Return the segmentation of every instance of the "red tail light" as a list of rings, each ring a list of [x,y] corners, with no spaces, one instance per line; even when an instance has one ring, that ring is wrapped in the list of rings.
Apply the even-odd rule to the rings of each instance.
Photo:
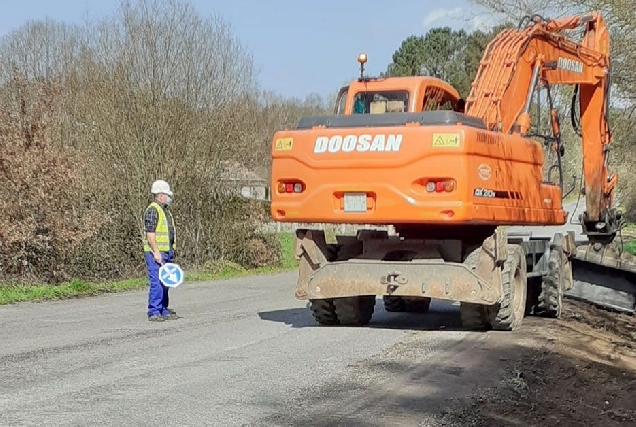
[[[438,180],[429,180],[426,185],[426,191],[430,193],[436,192],[438,193],[447,192],[451,192],[455,190],[456,186],[456,181],[452,179],[440,179]]]
[[[278,193],[302,193],[305,189],[304,183],[297,181],[279,181],[277,187]]]

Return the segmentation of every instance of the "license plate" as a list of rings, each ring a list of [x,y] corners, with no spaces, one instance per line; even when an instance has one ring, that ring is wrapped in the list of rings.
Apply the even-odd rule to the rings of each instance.
[[[367,212],[367,193],[344,193],[344,212]]]

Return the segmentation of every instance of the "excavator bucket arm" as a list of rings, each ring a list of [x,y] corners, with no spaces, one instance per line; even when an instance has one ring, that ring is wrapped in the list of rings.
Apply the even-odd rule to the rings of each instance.
[[[490,131],[527,136],[530,126],[530,107],[534,91],[541,85],[573,85],[579,101],[584,186],[581,193],[585,195],[586,209],[579,218],[586,241],[579,243],[573,263],[574,286],[570,294],[601,305],[633,312],[636,306],[636,258],[622,251],[622,245],[615,240],[624,224],[621,216],[614,206],[614,193],[619,177],[609,170],[609,146],[611,142],[611,133],[608,120],[610,85],[610,46],[608,30],[600,12],[554,20],[546,20],[537,15],[530,17],[528,26],[504,30],[491,41],[486,49],[466,103],[466,114],[483,119]],[[583,31],[582,39],[577,43],[564,34],[564,30],[573,30],[582,27]],[[560,133],[557,119],[553,118],[554,134]]]

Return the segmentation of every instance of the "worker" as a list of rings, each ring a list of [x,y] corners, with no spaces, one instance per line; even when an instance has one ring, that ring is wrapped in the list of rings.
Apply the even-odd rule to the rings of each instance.
[[[144,216],[145,231],[143,240],[144,244],[145,259],[149,281],[149,289],[147,315],[149,321],[164,321],[178,318],[176,312],[168,308],[169,300],[168,292],[169,288],[163,285],[159,279],[159,269],[162,264],[173,261],[174,257],[176,231],[173,218],[168,208],[172,201],[173,193],[168,183],[163,180],[155,180],[151,187],[151,193],[154,197],[153,202],[146,208]]]

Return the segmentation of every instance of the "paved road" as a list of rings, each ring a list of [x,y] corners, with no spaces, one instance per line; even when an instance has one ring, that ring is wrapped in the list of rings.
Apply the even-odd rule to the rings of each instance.
[[[317,328],[304,303],[293,298],[294,273],[195,284],[188,283],[172,292],[172,305],[184,318],[159,324],[145,321],[145,292],[132,292],[91,298],[0,307],[0,425],[271,425],[382,425],[440,425],[439,415],[455,398],[497,379],[496,362],[524,334],[469,333],[461,330],[456,306],[434,300],[431,313],[423,315],[385,313],[379,300],[370,328]],[[542,227],[533,227],[535,234],[551,231]]]
[[[338,425],[348,419],[350,425],[437,425],[436,414],[455,397],[469,392],[494,374],[489,365],[496,335],[454,330],[460,325],[456,307],[449,303],[434,302],[429,315],[403,315],[385,312],[379,300],[371,328],[317,328],[303,302],[293,299],[294,272],[278,275],[185,285],[172,292],[172,305],[184,318],[172,322],[150,323],[144,319],[145,291],[45,303],[30,303],[0,307],[0,425],[220,425]]]

